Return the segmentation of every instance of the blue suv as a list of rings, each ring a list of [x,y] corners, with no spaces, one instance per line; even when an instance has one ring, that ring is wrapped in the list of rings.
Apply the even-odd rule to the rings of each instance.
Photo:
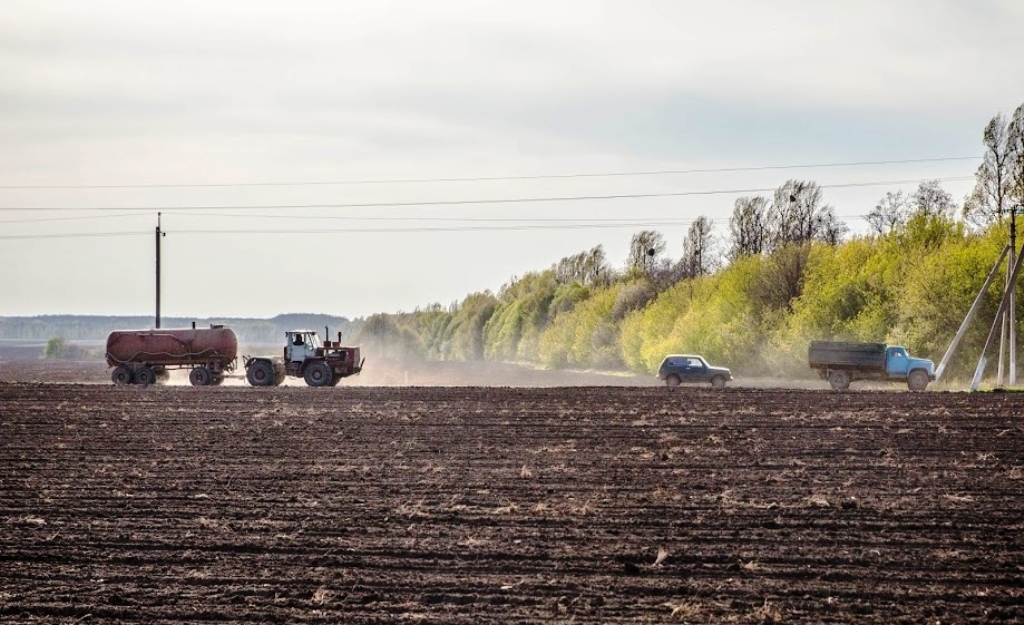
[[[731,371],[727,368],[709,366],[702,356],[692,355],[668,355],[659,368],[658,377],[664,381],[668,387],[675,387],[682,383],[710,383],[716,389],[721,389],[725,387],[727,381],[733,381]]]

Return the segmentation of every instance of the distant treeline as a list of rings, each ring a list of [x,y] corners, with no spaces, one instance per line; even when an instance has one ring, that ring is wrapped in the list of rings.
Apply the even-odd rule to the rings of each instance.
[[[478,292],[448,306],[436,304],[408,313],[374,315],[366,319],[359,342],[370,350],[440,359],[525,361],[552,367],[623,369],[651,373],[667,353],[698,353],[744,374],[807,375],[806,351],[809,341],[828,338],[902,344],[916,354],[940,360],[1008,239],[1011,211],[1024,211],[1024,108],[1023,104],[1009,118],[997,114],[981,133],[984,153],[972,192],[959,203],[935,181],[922,183],[914,193],[889,192],[864,214],[871,234],[849,238],[849,227],[839,220],[816,183],[790,179],[768,196],[737,198],[725,235],[714,232],[713,220],[703,215],[694,220],[682,242],[682,256],[675,260],[665,257],[666,241],[659,232],[648,230],[633,235],[624,267],[613,267],[601,246],[564,258],[548,269],[513,278],[496,293]],[[986,292],[976,321],[966,334],[948,372],[955,376],[973,372],[998,307],[1004,281],[1000,279]],[[1024,291],[1018,286],[1017,303],[1024,302]]]
[[[105,340],[112,330],[153,328],[153,316],[94,316],[72,315],[45,315],[30,317],[0,317],[0,339],[15,339],[48,340],[57,336],[70,341],[79,340]],[[322,333],[324,326],[328,326],[333,337],[340,330],[345,337],[352,338],[359,332],[361,321],[324,314],[292,314],[279,315],[270,319],[234,318],[230,317],[210,318],[194,318],[166,317],[162,319],[161,327],[170,328],[190,327],[194,321],[198,327],[207,327],[211,324],[223,324],[233,329],[240,343],[247,344],[267,343],[272,344],[282,343],[285,331],[297,329],[313,329]]]

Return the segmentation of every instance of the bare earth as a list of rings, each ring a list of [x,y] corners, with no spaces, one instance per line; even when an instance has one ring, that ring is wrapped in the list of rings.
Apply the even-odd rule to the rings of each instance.
[[[415,386],[145,388],[30,381],[35,374],[7,367],[0,381],[0,622],[320,623],[1024,623],[1024,450],[1020,444],[1024,394],[789,390],[602,386],[530,388]],[[68,367],[45,372],[45,379],[107,380]]]

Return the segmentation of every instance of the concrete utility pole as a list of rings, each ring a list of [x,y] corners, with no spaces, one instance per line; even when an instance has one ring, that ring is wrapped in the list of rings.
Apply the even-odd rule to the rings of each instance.
[[[973,379],[971,388],[974,392],[978,390],[987,361],[986,354],[994,341],[997,331],[1001,325],[1008,308],[1010,297],[1013,291],[1012,289],[1007,289],[1004,293],[994,321],[985,344]],[[1022,261],[1024,257],[1018,256],[1011,272],[1010,283],[1015,284],[1021,268]]]
[[[950,360],[971,322],[975,316],[983,301],[985,295],[996,276],[1004,258],[1009,252],[1009,246],[1006,246],[993,266],[967,315],[964,319],[955,336],[938,366],[935,372],[936,381],[940,380]],[[1010,266],[1012,269],[1012,262]]]
[[[156,266],[155,287],[156,285],[155,296],[155,329],[161,328],[161,237],[167,235],[161,231],[161,213],[158,212],[158,223],[155,230],[155,244]]]
[[[1009,305],[1007,318],[1009,345],[1009,385],[1013,387],[1016,383],[1016,370],[1015,347],[1016,340],[1015,323],[1016,298],[1015,295],[1015,280],[1008,282],[1007,288],[1009,291]],[[1010,239],[1009,266],[1013,266],[1015,262],[1016,246],[1016,225],[1015,220],[1016,214],[1021,205],[1016,205],[1010,208],[1011,221],[1010,230]]]

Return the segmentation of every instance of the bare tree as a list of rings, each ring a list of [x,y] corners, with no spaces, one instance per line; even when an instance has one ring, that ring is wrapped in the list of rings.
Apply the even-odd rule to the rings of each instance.
[[[1024,204],[1024,102],[1015,111],[1008,126],[1007,135],[1007,150],[1011,164],[1010,169],[1010,198],[1016,204]]]
[[[769,230],[768,217],[768,198],[759,197],[740,197],[735,202],[733,212],[729,224],[731,239],[731,246],[729,252],[729,259],[734,260],[745,255],[758,255],[767,248]]]
[[[771,249],[777,249],[792,244],[818,240],[833,244],[840,242],[848,228],[838,220],[832,207],[822,203],[822,190],[813,182],[790,180],[775,191],[768,222],[770,227],[769,241]]]
[[[911,195],[911,215],[923,215],[947,218],[952,218],[956,211],[956,204],[951,194],[943,190],[938,180],[921,183],[915,193]]]
[[[610,269],[607,262],[607,258],[603,246],[599,245],[590,250],[586,255],[583,263],[584,283],[589,284],[597,284],[603,282],[609,277]]]
[[[885,234],[891,232],[906,221],[909,213],[909,202],[902,190],[895,192],[887,192],[885,197],[881,199],[872,211],[865,217],[873,230],[879,234]]]
[[[581,252],[561,259],[554,265],[554,272],[556,281],[561,284],[578,283],[588,285],[596,284],[606,279],[609,269],[603,247],[599,245],[586,252]]]
[[[640,271],[647,275],[656,267],[666,248],[664,236],[654,230],[644,230],[633,235],[630,245],[629,255],[627,259],[628,268]]]
[[[983,143],[985,147],[984,159],[976,171],[976,185],[964,202],[963,215],[966,220],[976,225],[983,227],[995,221],[1001,220],[1009,208],[1008,200],[1012,187],[1013,170],[1014,166],[1009,124],[1002,114],[998,114],[990,120],[983,133]]]
[[[709,218],[703,215],[695,219],[692,223],[683,242],[683,255],[680,261],[685,277],[697,277],[709,274],[713,270],[715,263],[712,249],[714,245],[712,233],[713,225]]]

